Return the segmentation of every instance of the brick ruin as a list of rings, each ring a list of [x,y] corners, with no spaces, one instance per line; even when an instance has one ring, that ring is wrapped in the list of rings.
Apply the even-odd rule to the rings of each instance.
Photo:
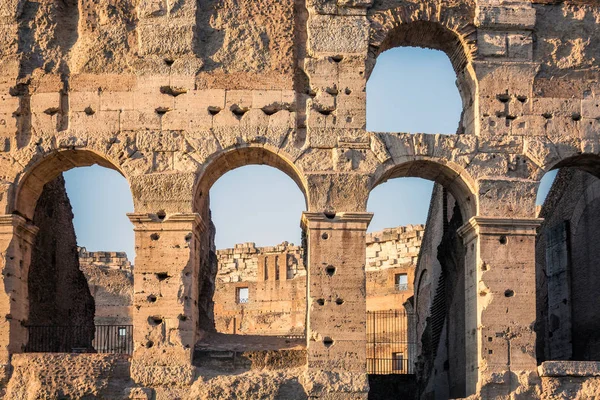
[[[78,252],[80,268],[86,279],[95,304],[94,325],[133,325],[133,267],[126,254],[122,252],[90,252],[83,248],[79,248]]]
[[[539,215],[534,202],[541,178],[549,170],[571,168],[600,177],[600,30],[600,7],[595,0],[178,0],[111,1],[7,0],[0,3],[0,215],[0,280],[0,382],[6,398],[64,397],[149,398],[261,398],[361,399],[368,398],[366,314],[367,304],[366,231],[372,216],[365,207],[371,190],[391,178],[420,177],[437,183],[415,276],[414,307],[418,348],[417,378],[421,397],[528,398],[599,397],[595,307],[587,302],[595,296],[594,183],[580,176],[571,177],[568,189],[554,191]],[[246,369],[219,373],[194,364],[195,345],[210,334],[217,274],[209,191],[225,172],[250,164],[265,164],[286,172],[304,194],[307,211],[298,216],[305,234],[306,321],[302,355],[289,363],[277,363],[279,352],[255,352]],[[70,232],[46,224],[52,217],[40,215],[48,200],[42,190],[68,169],[96,164],[117,170],[129,181],[135,210],[129,217],[134,226],[136,247],[133,275],[133,352],[125,358],[101,354],[28,353],[28,327],[71,309],[72,318],[90,320],[93,296],[82,288],[75,246],[64,247]],[[456,135],[366,131],[366,83],[382,51],[401,46],[418,46],[446,52],[454,68],[464,108]],[[73,275],[71,292],[43,267],[55,267],[51,257],[53,245]],[[59,307],[35,308],[29,304],[50,297]],[[37,298],[41,287],[62,294]],[[59,203],[62,195],[56,192],[49,196]]]

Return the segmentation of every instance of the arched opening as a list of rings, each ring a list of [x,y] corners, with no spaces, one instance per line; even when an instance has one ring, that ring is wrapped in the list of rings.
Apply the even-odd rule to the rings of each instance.
[[[366,352],[374,367],[368,369],[372,392],[379,383],[381,374],[396,374],[393,368],[400,356],[407,367],[402,373],[412,375],[412,394],[436,398],[467,397],[467,347],[475,345],[467,332],[475,323],[467,320],[465,288],[466,252],[458,231],[476,213],[475,186],[464,171],[449,160],[415,156],[409,150],[406,156],[394,156],[395,167],[385,166],[374,178],[367,210],[374,213],[367,245],[367,313],[374,319],[366,331],[373,335],[374,347]],[[405,13],[400,7],[389,11],[396,18],[388,24],[377,26],[371,37],[369,80],[367,87],[367,128],[379,132],[412,132],[454,134],[469,134],[475,132],[474,94],[476,89],[470,64],[472,43],[468,29],[463,32],[446,28],[443,14],[437,22],[407,20],[418,14]],[[379,310],[386,310],[402,315],[398,336],[405,344],[402,349],[392,343],[382,346],[381,342],[393,341],[388,333],[380,332],[388,321],[376,326]],[[386,359],[392,368],[384,371],[374,368]],[[386,134],[386,140],[397,140],[392,134]],[[424,135],[423,141],[434,140]],[[409,379],[402,384],[409,388]]]
[[[19,256],[23,264],[23,286],[20,292],[22,303],[16,313],[27,331],[22,348],[27,352],[88,352],[131,353],[133,328],[133,228],[125,214],[134,210],[128,181],[107,161],[97,154],[83,151],[56,152],[33,165],[18,183],[13,213],[26,217],[36,234],[32,239],[32,248]],[[85,167],[94,163],[112,167]]]
[[[301,213],[307,209],[303,181],[291,163],[263,148],[240,148],[224,154],[212,161],[202,175],[198,184],[196,203],[207,228],[198,235],[200,247],[199,299],[200,315],[199,321],[200,337],[194,361],[196,365],[212,367],[216,353],[240,353],[240,358],[233,362],[244,363],[243,352],[280,351],[293,351],[305,348],[306,292],[306,251],[300,225]]]
[[[463,107],[460,94],[456,84],[456,76],[449,59],[442,51],[412,47],[395,47],[380,54],[367,84],[367,130],[377,132],[399,132],[452,134],[464,132],[464,128],[460,126]]]
[[[590,307],[600,296],[600,273],[598,261],[600,254],[596,239],[600,233],[598,222],[600,217],[600,159],[597,155],[581,155],[560,162],[542,178],[538,194],[538,216],[544,219],[536,237],[537,337],[537,357],[539,363],[546,361],[600,361],[600,314],[596,307]]]
[[[373,125],[376,131],[379,126],[408,127],[410,132],[435,133],[464,133],[469,134],[475,131],[475,111],[474,96],[476,89],[474,74],[470,62],[474,48],[473,30],[467,24],[458,30],[451,30],[439,23],[427,21],[403,21],[400,17],[400,21],[373,31],[369,55],[367,99],[367,126]],[[409,119],[415,119],[417,123],[403,125],[402,118],[397,118],[395,123],[372,121],[378,110],[369,110],[369,100],[374,104],[397,104],[401,96],[400,104],[406,104],[406,109],[402,110],[395,109],[393,115],[403,114]],[[375,93],[371,93],[379,84],[383,87]],[[393,97],[385,96],[385,93],[393,93]],[[384,101],[373,99],[387,97]],[[383,118],[390,120],[389,114]],[[396,10],[400,16],[405,14]]]
[[[466,251],[458,231],[475,213],[472,181],[464,174],[430,160],[420,160],[401,164],[381,174],[374,182],[367,209],[375,214],[367,243],[367,311],[373,319],[372,328],[366,328],[377,340],[373,340],[377,345],[367,349],[367,356],[376,365],[388,358],[392,364],[401,356],[406,368],[404,373],[412,376],[412,383],[420,394],[437,398],[464,397],[466,393],[466,377],[467,327],[472,322],[467,320],[465,287]],[[377,320],[383,311],[399,313],[402,317],[399,326],[402,348],[392,343],[382,345],[388,338],[388,325],[380,325]],[[398,374],[403,371],[371,369],[371,381],[376,383],[380,374]],[[407,388],[411,381],[404,378],[404,384]],[[386,285],[385,275],[391,277]]]

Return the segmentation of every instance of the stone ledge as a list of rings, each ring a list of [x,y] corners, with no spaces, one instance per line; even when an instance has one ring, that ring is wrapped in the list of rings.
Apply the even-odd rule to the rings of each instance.
[[[559,377],[566,376],[583,377],[600,376],[600,362],[588,361],[547,361],[538,366],[538,372],[541,377]]]

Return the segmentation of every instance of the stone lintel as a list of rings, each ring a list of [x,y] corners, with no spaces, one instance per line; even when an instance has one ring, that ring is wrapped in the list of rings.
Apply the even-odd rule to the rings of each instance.
[[[482,217],[479,216],[471,218],[468,222],[458,229],[458,233],[465,241],[469,241],[473,239],[475,235],[520,235],[533,236],[537,235],[537,229],[543,221],[543,219],[537,218],[515,218],[493,217]]]
[[[304,229],[341,229],[362,230],[366,230],[373,217],[373,213],[363,212],[341,212],[330,215],[322,212],[303,212],[302,216],[301,225]],[[350,227],[348,224],[355,225]]]
[[[539,375],[543,377],[562,377],[566,376],[579,377],[587,377],[596,376],[600,377],[600,362],[592,361],[545,361],[538,368]]]
[[[169,215],[164,219],[162,220],[152,214],[142,213],[128,213],[127,215],[130,220],[135,226],[134,231],[153,231],[157,230],[156,224],[160,224],[159,230],[168,231],[189,230],[189,223],[194,224],[202,229],[206,229],[206,225],[200,214],[196,213],[175,214]]]
[[[14,214],[5,214],[0,216],[0,234],[9,234],[11,235],[16,233],[17,235],[28,242],[28,243],[33,244],[34,239],[40,229],[28,221],[28,220],[21,216]]]

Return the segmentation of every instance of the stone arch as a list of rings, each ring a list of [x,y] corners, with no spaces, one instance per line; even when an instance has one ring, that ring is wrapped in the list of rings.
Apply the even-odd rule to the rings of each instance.
[[[42,158],[31,163],[17,180],[15,189],[11,197],[9,213],[16,213],[32,221],[37,201],[43,190],[45,184],[51,181],[62,173],[74,168],[96,165],[115,170],[126,178],[128,178],[119,167],[105,156],[88,149],[70,149],[53,151]]]
[[[301,171],[296,167],[291,158],[280,152],[274,151],[262,146],[259,147],[247,146],[245,147],[236,147],[217,153],[211,157],[203,167],[199,174],[194,191],[194,207],[196,211],[200,210],[204,204],[199,203],[209,191],[212,186],[218,179],[231,170],[245,166],[252,165],[266,165],[277,169],[283,172],[291,178],[297,185],[305,197],[307,208],[309,203],[308,188],[307,182]]]
[[[284,173],[292,179],[297,185],[304,197],[307,210],[309,205],[308,198],[308,184],[303,174],[295,165],[289,156],[263,146],[241,146],[227,149],[217,153],[210,157],[199,172],[194,190],[193,209],[204,222],[195,236],[199,259],[198,288],[200,295],[198,301],[200,312],[197,328],[201,331],[209,331],[213,330],[214,318],[213,310],[214,304],[214,295],[216,288],[216,279],[218,271],[214,245],[214,226],[210,220],[210,201],[209,192],[214,183],[229,171],[246,166],[255,165],[264,165],[272,167]],[[298,215],[299,222],[302,215]]]
[[[477,215],[477,198],[475,190],[476,186],[475,182],[469,174],[461,167],[453,163],[431,157],[420,157],[382,167],[372,176],[369,189],[371,191],[379,185],[391,179],[406,177],[413,177],[420,178],[432,181],[441,185],[448,190],[458,203],[465,222]]]
[[[474,119],[474,98],[476,91],[476,76],[471,64],[477,52],[476,41],[476,28],[473,23],[474,17],[474,9],[458,11],[451,7],[444,6],[442,1],[434,4],[410,4],[386,10],[376,11],[370,15],[371,29],[368,57],[365,75],[368,79],[376,63],[377,57],[386,50],[398,47],[417,47],[443,51],[448,57],[453,67],[457,77],[456,83],[463,103],[463,114],[461,120],[461,131],[470,133],[472,129],[464,125],[471,124]]]
[[[563,168],[577,168],[593,175],[600,178],[600,155],[588,153],[584,154],[578,154],[567,157],[557,161],[553,164],[548,165],[547,171]]]

